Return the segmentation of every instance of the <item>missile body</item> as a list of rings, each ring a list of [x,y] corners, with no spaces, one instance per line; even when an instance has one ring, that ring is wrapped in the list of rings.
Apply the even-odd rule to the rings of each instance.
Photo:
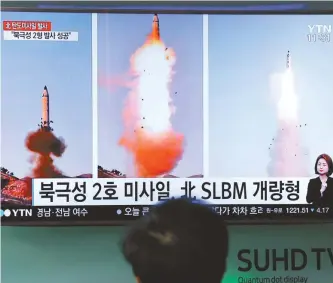
[[[152,38],[155,40],[160,40],[160,36],[159,23],[159,19],[157,14],[155,14],[153,19],[152,30]]]
[[[47,131],[52,131],[52,129],[50,126],[51,122],[50,120],[49,101],[49,95],[48,91],[47,86],[45,86],[43,91],[42,98],[42,113],[41,124],[39,125],[42,130]]]
[[[288,51],[287,54],[287,58],[286,65],[287,69],[291,69],[291,58],[290,51]]]

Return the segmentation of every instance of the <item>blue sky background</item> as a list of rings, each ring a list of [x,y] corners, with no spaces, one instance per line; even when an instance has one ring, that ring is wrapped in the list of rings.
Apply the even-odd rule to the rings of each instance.
[[[183,158],[172,174],[184,177],[189,175],[202,173],[203,159],[202,82],[202,15],[159,15],[161,36],[166,46],[171,47],[175,50],[177,59],[174,69],[175,73],[171,87],[171,94],[178,92],[174,97],[174,103],[177,109],[173,121],[174,128],[185,135],[186,145]],[[130,66],[130,57],[136,49],[143,45],[147,36],[151,31],[153,15],[100,14],[98,18],[98,63],[99,77],[113,79],[127,73]],[[116,169],[126,173],[128,167],[129,157],[123,148],[118,146],[118,141],[122,134],[123,127],[122,114],[124,101],[128,93],[128,88],[118,88],[114,93],[101,85],[99,89],[98,103],[99,107],[99,164],[109,170]]]
[[[332,109],[333,101],[333,33],[330,43],[317,42],[309,43],[307,39],[308,25],[319,24],[333,24],[333,16],[290,16],[284,15],[274,16],[214,15],[209,17],[209,45],[210,129],[210,177],[262,177],[267,176],[267,166],[270,160],[268,148],[272,138],[277,134],[277,114],[272,92],[271,78],[274,73],[285,71],[287,50],[291,52],[296,92],[299,98],[299,123],[309,125],[300,131],[302,144],[309,151],[308,162],[309,174],[313,174],[313,168],[316,157],[324,151],[333,156],[333,113]]]
[[[22,20],[51,21],[53,31],[76,31],[79,35],[79,42],[17,41],[2,41],[1,60],[2,71],[1,76],[2,83],[1,88],[1,147],[2,155],[1,165],[12,171],[19,177],[23,177],[31,173],[31,166],[29,159],[31,155],[25,147],[25,139],[29,131],[35,131],[41,118],[42,103],[41,99],[44,85],[47,85],[50,96],[50,118],[54,122],[53,126],[55,135],[63,137],[68,146],[62,158],[55,158],[55,165],[67,175],[73,176],[85,173],[92,173],[92,137],[91,58],[91,14],[33,13],[1,12],[2,20]]]

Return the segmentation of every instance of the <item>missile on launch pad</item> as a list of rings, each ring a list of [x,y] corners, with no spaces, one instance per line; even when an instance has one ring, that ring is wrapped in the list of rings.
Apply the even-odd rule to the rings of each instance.
[[[42,115],[41,122],[39,125],[40,129],[44,131],[53,131],[53,130],[50,125],[52,123],[53,123],[50,119],[49,100],[49,93],[46,85],[44,88],[42,95]]]
[[[152,26],[152,38],[155,40],[160,40],[160,34],[159,23],[159,19],[157,14],[154,14]]]
[[[291,57],[290,52],[288,49],[287,56],[286,65],[287,69],[290,69],[291,67]]]

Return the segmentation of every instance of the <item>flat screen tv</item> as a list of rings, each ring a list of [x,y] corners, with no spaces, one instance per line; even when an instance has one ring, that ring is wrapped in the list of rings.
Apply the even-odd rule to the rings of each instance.
[[[332,6],[320,7],[312,3],[280,4],[185,3],[174,5],[163,3],[123,4],[119,3],[107,4],[96,2],[58,4],[50,2],[7,2],[2,6],[1,62],[1,225],[122,225],[146,214],[158,203],[174,197],[185,197],[204,202],[231,223],[323,222],[333,220],[333,181],[332,177],[333,135],[332,127],[333,115],[332,75],[333,71]]]

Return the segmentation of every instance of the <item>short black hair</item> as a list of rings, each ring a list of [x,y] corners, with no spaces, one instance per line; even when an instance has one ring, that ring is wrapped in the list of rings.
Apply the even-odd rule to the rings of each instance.
[[[319,176],[319,173],[317,169],[317,165],[320,159],[324,159],[326,162],[328,166],[328,171],[326,175],[328,176],[332,175],[333,171],[333,163],[332,159],[329,155],[325,154],[322,154],[318,156],[316,160],[315,167],[315,174],[318,174]]]
[[[194,203],[186,199],[174,199],[161,204],[151,211],[149,215],[139,220],[129,231],[123,243],[123,253],[126,259],[132,266],[134,275],[140,279],[141,283],[220,283],[226,270],[226,261],[228,253],[228,234],[226,226],[221,216],[216,213],[210,208],[202,204]]]

